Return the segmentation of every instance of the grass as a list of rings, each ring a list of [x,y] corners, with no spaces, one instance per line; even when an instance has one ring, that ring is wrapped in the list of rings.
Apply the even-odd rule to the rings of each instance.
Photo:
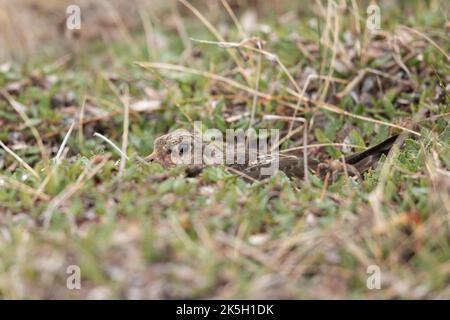
[[[248,298],[449,298],[450,292],[450,188],[449,62],[445,53],[450,52],[444,2],[408,2],[382,6],[382,28],[376,36],[365,33],[365,8],[359,6],[360,22],[349,4],[337,20],[315,4],[313,12],[284,2],[282,9],[259,8],[257,25],[236,25],[221,2],[217,2],[218,12],[191,1],[200,10],[197,15],[179,4],[181,31],[166,21],[175,16],[172,8],[163,8],[160,17],[150,14],[151,23],[134,29],[119,25],[119,36],[110,41],[82,41],[67,54],[46,46],[50,54],[38,54],[24,62],[13,60],[0,71],[0,141],[0,298]],[[264,181],[248,183],[221,167],[209,167],[196,178],[185,177],[183,168],[165,169],[140,160],[152,151],[154,138],[177,128],[190,128],[193,121],[201,120],[206,128],[248,128],[254,111],[255,128],[280,128],[285,135],[298,130],[281,145],[281,150],[298,147],[294,154],[303,155],[303,126],[284,120],[295,115],[308,121],[308,145],[325,144],[329,146],[307,150],[311,159],[340,159],[344,153],[361,150],[401,131],[405,141],[360,182],[342,175],[336,182],[312,175],[305,181],[290,180],[281,173]],[[78,265],[81,271],[81,290],[66,289],[67,266]],[[381,290],[369,290],[366,285],[369,265],[378,265],[381,271]],[[185,38],[238,43],[243,40],[241,30],[259,39],[234,47],[195,41]],[[237,17],[242,17],[250,8],[232,8]],[[177,72],[163,70],[162,63],[176,65]],[[198,74],[186,72],[186,68],[202,71]],[[421,32],[408,32],[401,24]],[[358,146],[347,150],[338,144]],[[206,28],[199,15],[208,21]]]

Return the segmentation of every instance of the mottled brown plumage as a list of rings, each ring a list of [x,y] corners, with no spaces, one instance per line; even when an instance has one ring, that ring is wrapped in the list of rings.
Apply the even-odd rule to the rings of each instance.
[[[381,155],[387,154],[399,135],[395,135],[376,145],[361,152],[355,153],[345,157],[344,161],[332,160],[321,162],[312,159],[308,159],[308,169],[322,177],[328,173],[332,174],[334,180],[336,174],[340,172],[345,172],[349,175],[361,178],[361,174],[368,170],[376,165]],[[302,157],[279,155],[279,158],[262,155],[255,164],[247,161],[243,164],[236,164],[226,165],[248,178],[258,180],[268,177],[261,174],[261,169],[268,166],[271,161],[278,161],[278,170],[284,172],[288,177],[303,178],[305,173],[304,166],[304,162]],[[166,168],[177,166],[178,164],[173,162],[172,154],[178,155],[182,157],[193,150],[193,143],[187,144],[184,139],[200,139],[185,131],[167,134],[160,137],[155,140],[153,153],[145,158],[147,161],[156,162]],[[204,165],[187,164],[189,172],[199,172]],[[223,152],[218,147],[217,152]]]

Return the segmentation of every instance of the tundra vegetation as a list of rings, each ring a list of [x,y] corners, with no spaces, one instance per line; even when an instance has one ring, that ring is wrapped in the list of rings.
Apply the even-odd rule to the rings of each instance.
[[[449,1],[376,1],[380,15],[377,21],[372,1],[308,1],[205,0],[153,1],[79,1],[81,22],[65,23],[77,10],[66,10],[71,1],[1,1],[0,6],[0,298],[343,298],[450,298],[450,51]],[[262,181],[248,182],[221,165],[210,166],[197,175],[188,175],[182,166],[166,169],[142,160],[152,152],[155,138],[179,128],[191,129],[194,121],[201,121],[205,129],[280,129],[280,153],[303,156],[306,146],[308,158],[320,161],[339,160],[349,153],[363,150],[397,133],[401,139],[376,167],[364,173],[361,181],[343,171],[334,179],[310,173],[304,179],[291,179],[280,172]]]

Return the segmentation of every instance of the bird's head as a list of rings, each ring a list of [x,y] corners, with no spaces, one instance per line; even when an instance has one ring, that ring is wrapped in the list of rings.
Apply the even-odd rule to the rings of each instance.
[[[165,168],[173,167],[182,164],[190,164],[192,154],[194,139],[194,135],[186,130],[177,130],[177,131],[161,136],[155,139],[153,153],[146,157],[145,160],[158,163]]]

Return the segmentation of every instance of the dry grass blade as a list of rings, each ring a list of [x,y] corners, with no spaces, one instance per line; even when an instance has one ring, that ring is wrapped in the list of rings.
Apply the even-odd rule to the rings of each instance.
[[[400,83],[405,84],[411,84],[411,82],[410,81],[406,81],[402,79],[397,78],[389,74],[375,69],[369,68],[365,68],[363,69],[358,71],[358,72],[357,76],[352,79],[342,91],[335,95],[340,99],[341,99],[350,93],[364,78],[368,73],[371,73]]]
[[[71,134],[75,124],[75,121],[72,121],[71,125],[67,133],[64,138],[62,143],[59,149],[55,158],[56,163],[59,163],[60,161],[61,156],[69,138]]]
[[[268,100],[273,100],[273,96],[268,94],[263,93],[251,88],[231,79],[208,72],[182,66],[162,63],[135,62],[140,66],[147,69],[161,69],[171,71],[181,72],[193,74],[205,77],[213,80],[222,82],[238,89],[243,90],[249,93]],[[375,123],[395,128],[412,133],[417,136],[421,136],[421,134],[415,131],[399,125],[392,124],[388,122],[382,121],[359,115],[357,115],[341,109],[334,105],[316,100],[307,98],[300,94],[286,87],[287,92],[304,102],[313,104],[322,109],[335,113],[369,122]],[[294,111],[297,108],[293,107]]]
[[[313,104],[322,109],[335,113],[382,125],[393,127],[413,134],[417,136],[421,136],[421,134],[415,131],[402,126],[389,123],[384,121],[378,120],[363,116],[357,115],[341,109],[334,105],[319,100],[309,99],[303,95],[297,83],[290,74],[287,69],[277,56],[271,53],[261,49],[252,47],[245,44],[249,40],[244,40],[240,43],[220,42],[221,43],[201,40],[194,40],[199,42],[230,46],[237,46],[261,53],[271,59],[276,61],[295,88],[297,92],[296,92],[289,88],[286,88],[287,91],[301,101]],[[159,64],[160,63],[152,64],[151,63],[146,66],[151,67],[164,69],[201,75],[215,80],[224,82],[230,85],[246,91],[253,94],[257,94],[261,97],[272,100],[272,96],[259,92],[230,79],[210,73],[175,65]],[[298,110],[299,106],[298,102],[294,109],[294,110]],[[144,62],[139,64],[144,67]],[[326,77],[328,80],[330,77]]]
[[[40,190],[37,191],[27,185],[20,182],[15,179],[12,178],[4,175],[0,175],[0,180],[2,180],[12,188],[29,194],[44,201],[48,201],[50,200],[50,196],[44,193],[39,191]],[[6,186],[1,186],[4,187]]]
[[[130,106],[129,108],[130,102],[129,104],[130,99],[128,90],[129,90],[127,86],[127,91],[123,97],[121,98],[124,109],[123,131],[122,142],[121,156],[121,160],[119,170],[119,175],[122,175],[125,167],[125,163],[128,158],[126,155],[127,150],[128,146],[129,124],[129,112]]]
[[[38,179],[39,179],[39,176],[35,170],[30,166],[21,158],[9,148],[0,140],[0,146],[8,153],[14,158],[26,169],[34,176]]]
[[[339,19],[339,15],[337,11],[336,3],[332,2],[329,2],[329,8],[328,13],[334,17],[334,24],[333,31],[334,35],[333,39],[332,54],[329,68],[328,77],[325,81],[325,84],[323,88],[322,93],[319,100],[323,101],[327,95],[330,83],[329,79],[332,75],[334,71],[334,67],[336,59],[337,53],[337,48],[339,37],[338,38],[340,26]],[[328,27],[328,16],[327,18],[327,29]]]
[[[264,265],[265,266],[270,269],[275,270],[274,266],[269,265],[269,258],[266,253],[261,251],[256,248],[249,245],[241,241],[241,243],[237,244],[235,243],[240,239],[230,237],[229,235],[223,232],[220,232],[215,239],[219,242],[229,247],[232,251],[231,257],[235,257],[235,250],[237,246],[240,250],[240,254],[241,254]]]
[[[85,95],[83,98],[79,115],[79,121],[78,126],[79,130],[78,134],[78,138],[80,145],[82,142],[84,137],[83,136],[83,127],[84,117],[87,100],[87,96]]]
[[[227,12],[230,16],[238,31],[242,38],[246,38],[247,36],[238,19],[229,5],[227,1],[228,0],[221,0],[222,5],[224,6]]]
[[[51,169],[51,171],[50,171],[42,182],[37,189],[37,193],[39,194],[43,192],[45,188],[58,169],[61,163],[61,161],[59,161],[55,163],[55,164]],[[61,156],[61,160],[65,158],[68,151],[67,147],[65,150],[64,148]],[[33,202],[35,202],[38,198],[36,195],[33,199]]]
[[[30,120],[24,111],[23,112],[24,107],[19,103],[5,90],[1,88],[0,89],[0,93],[8,102],[11,106],[19,115],[25,123],[26,126],[30,129],[32,133],[35,138],[41,153],[43,159],[46,166],[48,165],[48,156],[44,145],[39,133],[36,128],[32,125]]]
[[[405,127],[387,122],[371,118],[364,116],[354,114],[345,110],[343,110],[334,105],[316,100],[308,99],[309,102],[315,105],[320,108],[334,113],[343,115],[369,122],[370,122],[386,126],[402,130],[413,134],[417,136],[421,136],[420,133]],[[287,87],[288,92],[297,97],[297,93]],[[305,98],[299,95],[298,96],[299,99],[303,99]]]
[[[407,30],[413,33],[422,37],[423,38],[436,48],[441,54],[445,56],[448,61],[450,62],[450,56],[433,40],[423,33],[415,29],[405,26],[400,26],[400,28]]]
[[[176,27],[182,41],[184,45],[185,49],[183,56],[188,57],[192,52],[192,44],[187,33],[185,26],[186,25],[182,22],[177,4],[177,0],[171,0],[171,5],[175,22]]]
[[[255,91],[259,93],[260,78],[261,74],[262,60],[262,55],[258,53],[257,70],[256,68],[255,83]],[[254,124],[255,118],[257,101],[258,99],[258,95],[254,94],[252,104],[251,115],[249,124],[249,128],[252,128]],[[260,44],[258,41],[258,46],[260,46]]]
[[[382,233],[387,231],[387,225],[381,209],[381,205],[383,201],[384,197],[384,190],[389,177],[392,172],[392,167],[393,167],[395,158],[399,152],[399,149],[408,135],[408,132],[402,132],[396,140],[391,148],[381,169],[380,175],[378,183],[376,187],[369,195],[369,201],[372,207],[374,212],[375,222],[375,227],[376,231]],[[428,110],[426,107],[418,112],[414,117],[411,125],[418,123],[423,117]]]
[[[231,79],[212,73],[182,66],[164,63],[160,63],[156,62],[155,63],[149,62],[135,62],[140,66],[147,69],[159,69],[187,73],[202,76],[208,78],[212,80],[219,81],[227,84],[231,86],[248,92],[249,93],[265,99],[272,100],[272,96],[268,94],[265,94]]]
[[[111,146],[112,146],[115,151],[117,151],[120,156],[126,158],[124,159],[129,160],[129,157],[124,153],[123,153],[121,149],[109,139],[103,135],[97,132],[93,135],[100,138],[106,142]]]
[[[191,40],[201,43],[217,45],[226,48],[242,48],[264,55],[268,60],[276,62],[282,70],[285,75],[293,86],[297,90],[298,94],[303,96],[299,87],[296,80],[291,75],[286,67],[281,61],[277,55],[262,49],[259,47],[256,48],[247,44],[248,42],[252,43],[260,41],[258,38],[245,39],[238,43],[232,42],[220,42],[204,40],[196,39]],[[318,77],[323,77],[323,79],[329,79],[329,81],[346,82],[346,80],[344,79],[335,78],[330,76],[323,76],[319,75]],[[302,97],[302,100],[309,100],[305,97]]]
[[[330,146],[335,147],[346,147],[357,148],[361,149],[362,147],[358,145],[349,144],[341,143],[322,143],[320,144],[310,144],[306,146],[301,146],[285,149],[280,151],[280,153],[286,153],[304,149],[305,147],[308,148],[318,148]]]
[[[148,10],[145,6],[141,6],[139,10],[139,16],[141,20],[146,40],[146,45],[147,53],[149,60],[157,59],[160,55],[158,48],[158,44],[155,31],[153,25],[151,18],[147,10]],[[177,25],[178,27],[178,22]]]
[[[180,2],[190,10],[207,28],[219,41],[224,42],[225,40],[220,34],[202,14],[193,6],[188,2],[184,0],[177,0]],[[231,49],[227,49],[230,55],[238,67],[240,71],[241,74],[250,86],[251,82],[247,75],[244,71],[242,64],[235,52]]]
[[[37,191],[38,194],[42,193],[45,188],[50,181],[51,178],[55,173],[58,169],[61,163],[61,160],[66,156],[68,149],[65,148],[65,147],[73,129],[75,124],[75,121],[73,121],[60,147],[55,158],[55,164],[51,169],[51,170],[43,181],[38,188]],[[34,202],[37,198],[37,197],[36,195],[33,200]]]
[[[257,182],[259,181],[239,170],[232,167],[225,167],[226,170],[238,175],[239,176],[243,177],[253,182]]]
[[[307,78],[300,94],[301,96],[305,96],[305,94],[311,80],[313,79],[317,79],[331,81],[341,83],[346,83],[347,81],[342,79],[328,76],[317,75],[315,74],[309,74]],[[295,117],[296,117],[299,109],[301,105],[302,100],[298,99],[295,108],[293,116],[289,126],[289,131],[288,135],[291,135],[292,133],[293,126]]]
[[[108,155],[103,158],[101,162],[91,169],[92,164],[97,161],[97,157],[93,158],[82,173],[78,178],[76,182],[68,186],[55,197],[51,200],[47,208],[42,215],[43,219],[43,223],[45,228],[49,228],[54,211],[82,188],[84,184],[100,171],[109,159]]]
[[[104,12],[110,16],[117,26],[116,30],[117,30],[120,35],[125,43],[127,43],[131,51],[135,56],[139,56],[139,48],[137,44],[133,39],[121,15],[118,11],[113,2],[108,1],[104,0],[99,1],[104,7]]]

